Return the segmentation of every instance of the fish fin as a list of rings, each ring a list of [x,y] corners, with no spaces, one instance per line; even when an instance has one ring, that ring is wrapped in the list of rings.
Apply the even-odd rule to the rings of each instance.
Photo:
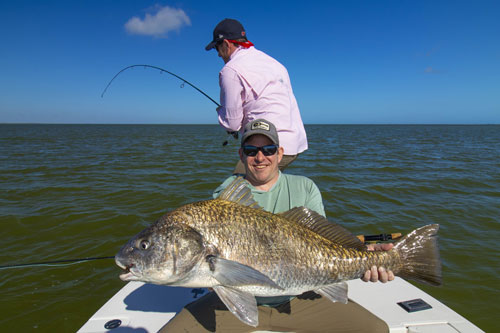
[[[352,248],[359,250],[367,250],[366,245],[362,242],[354,235],[346,229],[339,225],[329,221],[324,217],[316,212],[305,207],[296,207],[285,212],[278,214],[287,219],[302,225],[320,235],[345,247]]]
[[[348,290],[348,286],[346,282],[342,282],[323,287],[314,291],[329,299],[333,302],[339,302],[345,304],[347,304],[348,300],[348,295],[347,297]]]
[[[255,285],[269,287],[281,290],[284,290],[267,276],[251,267],[241,264],[237,262],[213,256],[206,257],[210,267],[213,272],[214,277],[220,284],[233,287],[240,286]]]
[[[230,312],[234,314],[239,320],[248,325],[256,327],[258,324],[258,312],[256,300],[254,296],[250,294],[242,292],[238,290],[222,286],[214,286],[213,288],[216,293],[221,300],[226,306]]]
[[[432,224],[417,229],[395,242],[393,250],[397,251],[401,258],[402,265],[399,271],[394,273],[403,278],[409,279],[437,286],[442,284],[441,264],[437,239],[437,233],[439,229],[439,224]]]
[[[238,203],[238,204],[254,208],[258,208],[262,209],[254,199],[250,189],[248,186],[248,183],[243,177],[239,176],[228,185],[219,195],[216,199],[229,201]]]

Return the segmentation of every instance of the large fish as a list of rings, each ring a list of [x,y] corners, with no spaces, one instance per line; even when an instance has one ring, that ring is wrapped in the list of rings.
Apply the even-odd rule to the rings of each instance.
[[[436,285],[441,284],[441,266],[437,241],[438,225],[430,225],[417,229],[398,241],[391,251],[369,251],[356,237],[340,226],[330,222],[320,215],[302,206],[283,213],[273,214],[258,208],[244,179],[238,178],[215,199],[187,204],[164,215],[155,223],[131,239],[115,256],[116,264],[126,271],[119,277],[125,281],[135,280],[164,285],[188,287],[212,287],[231,312],[248,325],[258,326],[258,312],[255,296],[264,297],[286,295],[298,295],[312,290],[336,302],[347,303],[347,285],[344,281],[359,278],[374,265],[385,267],[401,277]]]

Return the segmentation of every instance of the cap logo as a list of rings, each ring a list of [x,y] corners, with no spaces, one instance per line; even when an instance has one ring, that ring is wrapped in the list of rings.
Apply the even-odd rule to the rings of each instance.
[[[260,129],[268,131],[270,130],[270,125],[264,122],[256,122],[252,124],[252,130]]]
[[[222,39],[224,36],[221,34],[219,34],[218,37],[220,39]]]

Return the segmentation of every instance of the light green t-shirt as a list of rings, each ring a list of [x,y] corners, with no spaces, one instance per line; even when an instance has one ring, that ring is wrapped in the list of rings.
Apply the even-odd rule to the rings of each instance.
[[[320,191],[314,182],[309,178],[302,176],[288,174],[284,174],[280,172],[278,180],[269,191],[262,191],[257,189],[250,184],[248,184],[256,202],[265,210],[276,214],[290,210],[291,208],[303,206],[312,210],[326,217]],[[213,193],[214,199],[238,176],[234,175],[225,180]]]

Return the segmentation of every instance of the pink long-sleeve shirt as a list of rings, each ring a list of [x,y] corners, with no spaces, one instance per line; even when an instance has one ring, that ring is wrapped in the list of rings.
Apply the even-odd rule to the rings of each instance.
[[[280,141],[286,155],[295,155],[302,152],[308,148],[306,134],[297,103],[293,93],[288,73],[285,67],[271,57],[253,47],[247,48],[240,47],[232,55],[219,74],[219,82],[221,90],[221,106],[217,110],[220,124],[228,130],[235,131],[242,130],[247,123],[260,118],[265,119],[273,123],[276,127]]]

